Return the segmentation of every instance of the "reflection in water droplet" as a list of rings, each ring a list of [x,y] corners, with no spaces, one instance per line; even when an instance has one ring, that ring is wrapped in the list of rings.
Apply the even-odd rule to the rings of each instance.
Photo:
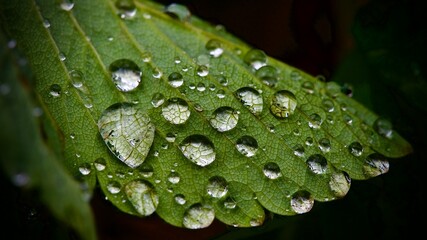
[[[313,138],[311,137],[307,137],[305,143],[307,146],[312,146],[314,142]]]
[[[187,7],[183,5],[175,3],[173,3],[165,7],[164,11],[171,16],[181,21],[187,21],[190,19],[191,15],[191,13]]]
[[[298,144],[293,147],[294,155],[299,157],[303,157],[304,155],[305,150],[303,146],[301,145],[303,144]]]
[[[53,97],[55,98],[60,97],[62,89],[61,88],[58,84],[53,84],[50,86],[50,90],[49,94]]]
[[[213,221],[215,218],[215,214],[214,210],[211,206],[198,203],[193,205],[188,209],[187,210],[184,215],[183,224],[184,227],[190,229],[199,229],[208,227]]]
[[[180,98],[172,98],[167,101],[167,102],[162,108],[162,116],[168,121],[173,124],[182,124],[186,122],[189,118],[191,113],[189,109],[188,105],[185,101]]]
[[[297,101],[295,96],[292,92],[285,90],[280,90],[273,95],[273,97],[271,101],[270,110],[273,115],[278,118],[286,118],[293,114],[297,105]]]
[[[279,178],[282,174],[281,173],[280,168],[277,164],[273,162],[268,162],[270,163],[265,164],[263,168],[263,172],[266,177],[270,179],[275,179]]]
[[[112,81],[120,91],[124,92],[128,92],[133,90],[138,87],[141,80],[142,73],[137,64],[132,61],[128,59],[119,59],[110,64],[109,69],[111,73]]]
[[[210,122],[211,126],[217,130],[217,131],[222,132],[228,131],[232,129],[234,129],[238,122],[239,117],[239,113],[232,108],[230,107],[220,107],[214,111],[213,116],[210,120]]]
[[[216,58],[222,55],[222,54],[224,50],[221,42],[215,39],[212,39],[208,41],[205,46],[211,56]]]
[[[389,168],[389,163],[385,156],[382,155],[377,153],[374,153],[369,155],[366,159],[363,167],[364,173],[366,176],[370,177],[374,177],[385,173],[388,172]]]
[[[307,93],[312,94],[314,93],[314,84],[312,82],[306,81],[307,82],[303,82],[301,86],[302,90]]]
[[[139,214],[143,216],[148,216],[154,213],[159,203],[159,199],[153,187],[149,182],[142,180],[135,180],[126,184],[125,188],[125,192],[127,197],[134,207]]]
[[[186,202],[185,196],[181,194],[178,194],[174,196],[174,199],[176,203],[180,205],[184,205]]]
[[[334,105],[333,101],[329,99],[324,99],[323,101],[322,99],[322,104],[324,109],[328,112],[333,112],[335,108]]]
[[[105,142],[111,152],[121,161],[130,167],[134,168],[140,165],[145,159],[150,149],[154,139],[155,128],[148,115],[144,113],[142,109],[138,108],[134,105],[129,103],[117,103],[112,105],[104,111],[98,121],[98,127],[102,138]]]
[[[243,136],[236,141],[236,147],[238,151],[242,154],[247,157],[251,157],[255,155],[258,149],[258,142],[253,137],[245,135],[246,136]]]
[[[124,19],[128,19],[133,18],[136,14],[136,12],[137,10],[133,0],[117,0],[115,4],[116,8],[118,9],[120,18]]]
[[[257,115],[261,113],[263,109],[263,100],[259,92],[256,90],[250,87],[244,87],[237,90],[236,93],[237,96],[243,104],[246,107],[255,115]]]
[[[62,0],[62,2],[60,4],[61,9],[65,10],[66,11],[71,11],[73,9],[74,5],[74,1],[72,0]]]
[[[120,192],[121,191],[121,187],[120,183],[116,182],[117,181],[112,181],[107,184],[107,190],[112,194],[116,194]]]
[[[153,94],[151,101],[151,104],[156,108],[160,106],[164,103],[165,99],[163,94],[161,93],[157,93]]]
[[[317,129],[320,128],[321,124],[322,124],[322,120],[320,116],[320,115],[316,114],[318,113],[314,113],[309,116],[308,126],[313,129]]]
[[[307,159],[306,163],[310,171],[311,171],[316,174],[323,174],[326,172],[327,168],[327,161],[325,157],[319,154],[313,154]]]
[[[83,164],[79,166],[79,172],[83,175],[89,175],[91,172],[91,165],[88,163],[83,163]]]
[[[196,89],[200,92],[204,92],[206,89],[205,84],[201,82],[199,82],[196,87]]]
[[[228,80],[225,76],[221,75],[217,77],[217,81],[223,86],[227,86],[228,84]]]
[[[319,145],[318,146],[321,151],[325,153],[330,151],[331,147],[331,144],[329,139],[327,138],[321,138],[318,142]]]
[[[273,87],[275,87],[278,81],[278,72],[276,68],[272,66],[268,65],[265,65],[257,70],[256,72],[256,76],[261,79],[262,82],[268,86]]]
[[[49,28],[51,25],[49,20],[48,19],[44,19],[43,21],[43,25],[45,28]]]
[[[393,127],[391,122],[384,118],[379,117],[376,121],[375,121],[373,126],[376,132],[380,135],[387,138],[392,138],[393,131]]]
[[[227,197],[224,202],[224,207],[227,209],[233,209],[235,208],[237,204],[235,200],[233,198],[229,197]]]
[[[329,187],[336,197],[343,197],[346,195],[350,188],[351,183],[351,179],[347,173],[343,172],[339,173],[333,173],[330,179],[329,183]]]
[[[364,149],[362,145],[358,142],[352,142],[348,147],[348,149],[351,154],[355,156],[361,156],[363,152]]]
[[[203,167],[208,165],[214,161],[216,154],[214,150],[214,146],[210,140],[206,137],[201,135],[191,135],[183,140],[179,146],[180,149],[185,157],[196,164]]]
[[[267,56],[264,51],[256,49],[252,49],[248,51],[244,57],[244,62],[251,66],[252,67],[256,70],[257,70],[266,65],[267,60]]]
[[[197,71],[197,75],[201,77],[204,77],[208,75],[209,73],[209,68],[205,65],[200,65],[199,67],[198,65]]]
[[[183,82],[184,84],[183,77],[179,72],[172,72],[168,77],[168,81],[171,86],[175,88],[182,86]]]
[[[176,184],[180,182],[180,175],[176,172],[170,172],[170,174],[168,176],[168,181],[173,184]]]
[[[294,193],[291,200],[291,206],[293,210],[294,211],[298,214],[302,214],[310,211],[312,208],[314,204],[314,200],[310,193],[306,191],[299,191],[295,193]]]
[[[95,160],[94,163],[95,168],[97,171],[101,171],[105,170],[106,166],[106,160],[103,158],[99,158]]]
[[[143,177],[148,178],[152,177],[154,173],[153,167],[149,164],[148,163],[144,163],[140,165],[139,170],[140,173]]]
[[[69,73],[72,84],[75,88],[81,88],[83,85],[83,73],[77,70],[71,70]]]
[[[221,198],[225,196],[227,194],[228,190],[228,186],[227,182],[223,177],[215,176],[210,178],[206,189],[209,196],[213,197],[214,198]]]

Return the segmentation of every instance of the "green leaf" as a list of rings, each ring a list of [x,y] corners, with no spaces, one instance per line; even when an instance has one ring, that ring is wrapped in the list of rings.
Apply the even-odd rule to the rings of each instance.
[[[83,192],[80,185],[69,174],[59,162],[59,160],[44,143],[36,122],[36,118],[32,115],[33,109],[38,109],[31,106],[29,93],[25,92],[26,77],[18,67],[16,59],[6,47],[4,36],[0,39],[3,46],[0,55],[0,74],[2,78],[0,82],[0,124],[2,128],[0,135],[2,141],[0,165],[3,171],[13,184],[20,188],[24,192],[33,192],[47,207],[56,218],[67,224],[83,239],[96,239],[95,229],[92,215],[88,200],[87,193]],[[11,196],[7,193],[2,197],[7,198]],[[47,132],[49,126],[45,124]],[[15,41],[11,41],[12,46]]]
[[[199,228],[208,227],[214,217],[229,225],[246,227],[262,225],[266,217],[265,210],[281,215],[293,215],[308,212],[316,201],[328,201],[344,197],[349,190],[352,179],[363,180],[388,172],[389,158],[399,158],[412,152],[410,144],[391,128],[391,124],[343,93],[340,86],[333,82],[325,82],[266,55],[263,51],[251,47],[228,33],[193,16],[183,5],[165,7],[150,1],[75,1],[71,4],[50,3],[42,1],[3,2],[1,7],[7,31],[14,37],[27,56],[37,79],[35,90],[62,135],[63,153],[69,171],[75,176],[88,182],[90,189],[96,188],[96,180],[108,199],[122,211],[139,216],[147,216],[155,212],[168,223],[179,227]]]

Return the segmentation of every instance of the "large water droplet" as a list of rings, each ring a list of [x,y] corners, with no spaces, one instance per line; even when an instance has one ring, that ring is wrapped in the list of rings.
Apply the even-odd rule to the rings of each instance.
[[[172,98],[167,101],[167,102],[162,108],[162,114],[164,118],[168,121],[173,124],[182,124],[186,122],[190,116],[191,112],[190,112],[188,104],[182,99],[180,98]]]
[[[215,39],[212,39],[207,42],[205,47],[209,52],[210,55],[216,58],[222,55],[223,51],[222,43],[219,41]]]
[[[142,180],[135,180],[126,184],[125,188],[125,192],[127,197],[134,207],[137,212],[143,216],[148,216],[154,213],[159,203],[159,199],[154,189],[150,183]]]
[[[295,96],[292,92],[285,90],[280,90],[274,94],[272,99],[271,101],[270,110],[272,114],[278,118],[286,118],[293,114],[297,105],[297,101]]]
[[[83,164],[79,166],[79,172],[83,175],[89,175],[91,172],[91,165],[88,163],[83,163]]]
[[[306,191],[299,191],[295,193],[294,193],[291,200],[291,206],[294,211],[298,214],[300,214],[308,212],[311,210],[314,204],[314,200],[310,193]]]
[[[386,119],[380,117],[375,121],[373,126],[377,133],[382,136],[388,138],[392,138],[393,130],[392,123]]]
[[[106,166],[106,160],[103,158],[99,158],[95,160],[94,163],[95,168],[97,171],[101,171],[105,170]]]
[[[184,205],[186,203],[186,199],[184,195],[180,194],[178,194],[174,196],[174,199],[176,203],[180,205]]]
[[[210,140],[206,137],[201,135],[191,135],[183,140],[179,146],[180,149],[185,157],[196,164],[200,166],[207,166],[215,160],[216,152],[215,154],[214,146]]]
[[[168,81],[171,86],[175,88],[182,86],[183,82],[184,82],[183,80],[183,76],[178,72],[175,72],[171,73],[168,77]]]
[[[350,189],[351,179],[348,175],[347,173],[343,172],[339,173],[333,173],[330,179],[329,184],[331,190],[337,198],[338,197],[344,197]]]
[[[60,85],[56,84],[52,84],[50,87],[50,89],[49,94],[53,97],[55,98],[60,97],[62,89],[61,89]]]
[[[140,69],[137,64],[132,61],[128,59],[119,59],[110,64],[109,71],[110,69],[112,80],[113,82],[120,91],[124,92],[128,92],[133,90],[138,87],[141,80],[142,73]]]
[[[325,157],[319,154],[313,154],[307,159],[306,163],[310,170],[311,171],[316,174],[322,174],[326,172],[327,168],[327,161]]]
[[[370,177],[374,177],[385,173],[388,172],[389,168],[389,163],[385,156],[382,155],[377,153],[374,153],[369,155],[366,159],[363,167],[364,173],[366,176]]]
[[[154,139],[155,128],[148,115],[134,105],[129,103],[117,103],[112,105],[104,111],[98,121],[98,125],[101,136],[110,150],[118,159],[126,164],[130,167],[134,168],[143,163],[150,149]]]
[[[270,179],[276,179],[280,177],[281,175],[280,167],[275,163],[274,162],[270,162],[266,164],[265,164],[263,168],[263,172],[266,177]]]
[[[267,56],[264,51],[257,49],[250,49],[246,54],[243,61],[252,67],[257,70],[266,65],[267,60]]]
[[[351,154],[355,156],[361,156],[363,152],[364,149],[362,145],[358,142],[352,142],[348,147],[348,149]]]
[[[238,151],[242,154],[247,157],[251,157],[255,155],[258,149],[258,143],[255,138],[246,135],[244,136],[243,136],[236,141],[236,147]]]
[[[74,1],[72,0],[62,0],[62,2],[60,4],[61,9],[65,10],[66,11],[71,11],[73,9],[74,5]]]
[[[183,5],[175,3],[173,3],[165,7],[164,11],[171,16],[181,21],[187,21],[190,19],[191,15],[191,13],[187,7]]]
[[[199,229],[208,227],[213,221],[215,217],[215,213],[213,208],[211,206],[207,205],[203,205],[199,203],[193,205],[185,212],[183,222],[183,226],[190,229]]]
[[[256,72],[256,76],[261,79],[262,82],[268,86],[273,87],[275,87],[278,81],[278,72],[276,68],[272,66],[268,65],[265,65],[257,70]]]
[[[83,84],[83,73],[78,70],[71,70],[69,73],[72,84],[75,88],[82,88]]]
[[[237,90],[236,93],[237,96],[243,104],[246,107],[255,115],[257,115],[261,113],[263,109],[263,100],[259,92],[256,90],[250,87],[244,87]]]
[[[209,195],[214,198],[221,198],[225,196],[227,194],[228,190],[228,186],[227,182],[223,177],[215,176],[210,178],[206,189],[208,194]]]
[[[168,181],[173,184],[176,184],[180,182],[180,175],[176,172],[170,172],[170,174],[168,176]]]
[[[217,130],[217,131],[222,132],[228,131],[232,129],[237,125],[239,117],[239,113],[237,111],[230,107],[220,107],[214,111],[213,116],[210,120],[210,122],[211,126]]]

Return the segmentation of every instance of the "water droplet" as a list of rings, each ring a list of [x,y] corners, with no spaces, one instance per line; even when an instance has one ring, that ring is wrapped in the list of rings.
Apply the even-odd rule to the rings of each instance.
[[[306,191],[302,190],[303,191],[299,191],[293,194],[291,201],[291,206],[294,212],[296,212],[298,214],[302,214],[310,211],[312,208],[314,204],[314,200],[310,193]]]
[[[95,160],[94,163],[95,168],[97,171],[101,171],[105,170],[106,166],[106,162],[104,158],[99,158]]]
[[[256,72],[256,76],[261,79],[262,82],[268,86],[273,87],[275,87],[277,83],[278,79],[278,73],[276,68],[272,66],[269,65],[265,65],[257,70]]]
[[[206,89],[205,84],[201,82],[200,81],[197,85],[196,89],[200,92],[204,92]]]
[[[273,162],[268,162],[270,163],[265,164],[263,168],[263,172],[266,177],[270,179],[275,179],[279,178],[282,174],[281,173],[280,168],[277,164]]]
[[[306,93],[313,94],[314,92],[314,84],[312,82],[306,81],[307,82],[303,82],[301,86],[302,90],[306,92]]]
[[[213,116],[210,120],[210,122],[211,126],[217,130],[217,131],[222,132],[228,131],[232,129],[234,129],[238,122],[239,117],[239,113],[237,111],[230,107],[220,107],[214,111]]]
[[[62,2],[60,4],[61,9],[65,10],[66,11],[71,11],[73,9],[74,5],[74,1],[72,0],[62,0]]]
[[[143,216],[148,216],[154,213],[159,203],[159,199],[154,189],[150,183],[142,180],[135,180],[126,184],[125,188],[125,192],[127,197],[134,207],[137,212]]]
[[[171,172],[168,176],[168,180],[170,183],[175,184],[179,183],[180,179],[180,175],[176,172]]]
[[[257,70],[266,65],[267,60],[267,56],[264,51],[256,49],[252,49],[248,51],[244,57],[244,62],[251,66],[252,67],[256,70]]]
[[[216,86],[214,84],[210,84],[209,87],[210,92],[211,91],[215,91],[216,90]]]
[[[198,103],[194,104],[194,109],[199,112],[202,112],[203,111],[203,107],[199,104]]]
[[[151,19],[152,18],[151,14],[147,13],[143,13],[142,15],[144,19]]]
[[[314,142],[313,138],[311,137],[307,137],[305,143],[307,146],[312,146]]]
[[[210,140],[206,137],[201,135],[191,135],[183,140],[179,146],[180,149],[185,157],[196,164],[203,167],[208,165],[214,161],[216,154],[214,150],[214,146]]]
[[[254,227],[262,225],[264,221],[264,217],[263,217],[259,219],[251,219],[250,222],[250,226]]]
[[[331,144],[329,139],[327,138],[321,138],[318,142],[319,145],[318,146],[321,151],[327,153],[325,152],[329,152],[331,148]]]
[[[44,19],[43,22],[43,26],[46,28],[50,28],[51,25],[49,20],[48,19]]]
[[[170,98],[162,108],[162,116],[169,122],[173,124],[182,124],[186,122],[189,118],[191,113],[188,105],[183,99],[179,98]]]
[[[62,89],[61,88],[58,84],[53,84],[50,86],[50,90],[49,94],[53,97],[55,98],[60,97]]]
[[[307,159],[306,163],[309,168],[313,173],[318,174],[322,174],[326,172],[327,168],[327,161],[325,157],[319,154],[313,154]]]
[[[228,80],[225,76],[221,75],[217,77],[217,81],[223,86],[227,86],[228,84]]]
[[[154,173],[153,167],[150,164],[144,163],[140,165],[139,170],[139,171],[143,177],[148,178],[152,177]]]
[[[362,145],[358,142],[352,142],[348,147],[349,152],[353,155],[358,157],[362,155],[364,149]]]
[[[251,157],[255,155],[258,149],[258,142],[253,137],[245,135],[246,136],[243,136],[236,141],[236,147],[238,151],[242,154],[247,157]]]
[[[206,189],[209,196],[213,197],[214,198],[221,198],[225,196],[227,194],[228,190],[228,186],[227,182],[223,177],[215,176],[210,178]]]
[[[298,144],[294,146],[293,149],[294,152],[293,152],[295,156],[302,157],[304,156],[305,151],[304,147],[300,144]]]
[[[181,21],[187,21],[190,19],[191,15],[191,13],[187,7],[183,5],[175,3],[173,3],[165,7],[164,11],[171,16]]]
[[[271,101],[270,110],[273,115],[278,118],[286,118],[293,114],[297,105],[297,101],[295,96],[292,92],[285,90],[280,90],[275,93]]]
[[[77,88],[81,88],[83,85],[83,73],[77,70],[71,70],[69,73],[71,82],[74,87]]]
[[[110,64],[109,69],[111,73],[112,81],[120,91],[124,92],[128,92],[133,90],[137,88],[141,80],[142,73],[137,64],[130,60],[126,59],[119,59]]]
[[[322,124],[322,120],[320,116],[320,115],[316,114],[318,113],[314,113],[309,116],[308,126],[313,129],[317,129],[320,128],[321,124]]]
[[[339,173],[333,173],[331,176],[329,183],[329,187],[336,197],[343,197],[346,195],[350,188],[351,183],[351,179],[348,175],[347,173],[343,172]]]
[[[222,43],[219,41],[215,39],[212,39],[207,42],[205,47],[209,52],[210,55],[216,58],[222,55],[223,51]]]
[[[134,0],[117,0],[115,4],[116,8],[118,9],[120,18],[124,19],[128,19],[133,18],[136,14],[137,9],[133,1]]]
[[[209,55],[205,54],[199,54],[201,55],[197,56],[196,63],[201,66],[205,66],[206,67],[210,65],[210,60],[211,60]]]
[[[224,202],[224,207],[227,209],[233,209],[235,208],[237,204],[235,200],[233,198],[229,197],[227,197]]]
[[[160,106],[164,103],[165,99],[163,94],[161,93],[157,93],[153,94],[151,101],[151,104],[156,108]]]
[[[199,67],[198,65],[197,71],[197,75],[201,77],[204,77],[208,75],[209,73],[209,69],[208,67],[204,65],[200,65]]]
[[[215,214],[214,210],[211,206],[207,205],[203,205],[199,203],[193,205],[188,209],[187,210],[184,215],[183,224],[184,227],[190,229],[199,229],[208,227],[211,224],[215,218]]]
[[[392,138],[393,131],[393,127],[391,122],[384,118],[380,117],[375,121],[373,126],[376,132],[380,135],[387,138]]]
[[[89,175],[91,172],[91,165],[88,163],[83,163],[83,164],[79,166],[79,172],[83,175]]]
[[[363,167],[364,173],[366,176],[370,177],[374,177],[385,173],[388,172],[389,168],[389,163],[385,156],[382,155],[377,153],[374,153],[369,155],[366,159]]]
[[[183,77],[179,72],[172,72],[168,77],[168,81],[171,86],[175,88],[182,86],[183,82],[184,84]]]
[[[147,63],[151,61],[152,57],[151,53],[149,52],[145,52],[143,53],[142,54],[142,58],[143,62]]]
[[[114,181],[107,183],[107,190],[112,194],[116,194],[120,192],[121,190],[121,184],[115,181]]]
[[[166,139],[167,141],[172,143],[175,142],[176,138],[176,134],[174,133],[167,133],[166,135]]]
[[[295,70],[293,70],[290,74],[290,78],[294,81],[298,81],[302,79],[302,77],[300,73],[301,72],[299,72]]]
[[[220,99],[224,98],[225,96],[225,91],[221,89],[219,89],[216,94],[216,96]]]
[[[61,61],[65,61],[66,59],[66,55],[64,53],[60,52],[59,55],[60,62]]]
[[[186,202],[185,196],[181,194],[178,194],[174,196],[174,199],[176,203],[180,205],[184,205]]]
[[[328,112],[333,112],[335,108],[334,105],[333,101],[329,99],[324,99],[323,101],[322,99],[322,104],[324,109]]]
[[[343,120],[346,124],[351,125],[353,121],[352,117],[351,116],[347,114],[343,114]]]
[[[98,125],[101,136],[112,153],[121,161],[130,167],[135,168],[143,163],[150,149],[153,142],[155,132],[155,128],[148,115],[144,113],[142,109],[138,108],[134,105],[129,103],[117,103],[112,105],[104,111],[98,121]]]
[[[237,90],[236,93],[237,96],[243,104],[246,107],[255,115],[257,115],[261,113],[263,109],[263,100],[259,92],[256,90],[250,87],[244,87]]]

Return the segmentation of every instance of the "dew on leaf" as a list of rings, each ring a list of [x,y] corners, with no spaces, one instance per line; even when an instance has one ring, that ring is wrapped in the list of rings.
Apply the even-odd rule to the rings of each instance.
[[[353,155],[358,157],[362,155],[364,149],[362,145],[358,142],[352,142],[348,147],[349,152]]]
[[[224,202],[224,207],[227,209],[233,209],[235,208],[237,204],[235,200],[231,197],[227,197]]]
[[[311,137],[307,137],[305,143],[307,146],[312,146],[314,142],[313,138]]]
[[[255,155],[258,149],[258,143],[255,138],[246,135],[244,136],[243,136],[236,141],[236,147],[238,151],[242,154],[247,157],[251,157]]]
[[[66,60],[66,56],[62,51],[61,53],[60,51],[59,56],[60,61],[65,61]]]
[[[278,81],[278,72],[276,68],[272,66],[268,65],[265,65],[257,70],[256,72],[256,76],[261,79],[262,82],[266,85],[271,87],[275,87]]]
[[[49,93],[51,96],[55,98],[60,97],[62,89],[61,89],[60,85],[56,84],[52,84],[49,89],[50,90]]]
[[[331,143],[329,139],[327,138],[321,138],[318,142],[319,145],[318,146],[321,151],[325,153],[330,151],[331,147]]]
[[[263,172],[266,177],[270,179],[276,179],[280,177],[281,175],[280,167],[275,163],[274,162],[270,162],[266,164],[265,164],[263,168]]]
[[[228,190],[228,184],[226,180],[222,177],[218,176],[214,176],[209,179],[206,189],[208,195],[214,198],[221,198],[225,196],[227,194]]]
[[[221,89],[219,89],[216,94],[216,96],[220,99],[224,98],[225,96],[225,91]]]
[[[79,166],[79,172],[83,175],[89,175],[91,172],[91,165],[88,163],[83,163],[83,164]]]
[[[143,216],[148,216],[154,213],[159,203],[159,198],[153,187],[149,182],[142,180],[135,180],[126,184],[125,188],[125,192],[128,199],[138,213]]]
[[[310,211],[312,208],[314,204],[314,200],[310,193],[306,191],[302,190],[303,191],[299,191],[293,194],[291,201],[291,207],[295,213],[300,214],[302,214]]]
[[[165,138],[167,139],[165,140],[171,143],[175,142],[176,138],[176,134],[174,133],[167,133]]]
[[[104,110],[98,121],[98,127],[102,138],[109,149],[118,159],[130,167],[134,168],[137,167],[143,163],[150,149],[154,139],[155,128],[148,115],[143,112],[142,109],[138,108],[133,104],[127,103],[116,103]]]
[[[119,90],[123,92],[128,92],[133,90],[137,88],[140,83],[141,79],[142,73],[140,69],[136,63],[128,59],[120,59],[115,61],[110,64],[109,69],[111,73],[111,77],[113,82],[117,88]]]
[[[290,78],[294,81],[298,81],[302,79],[302,77],[299,71],[293,70],[290,74]]]
[[[302,157],[304,156],[305,150],[302,144],[298,144],[293,147],[293,152],[295,156]]]
[[[174,196],[174,199],[176,203],[180,205],[184,205],[186,203],[186,199],[184,195],[182,194],[178,194]]]
[[[281,90],[276,92],[273,96],[271,100],[270,110],[273,115],[278,118],[286,118],[293,114],[295,110],[297,105],[297,101],[295,96],[292,92],[285,90]]]
[[[214,210],[211,206],[207,205],[203,205],[199,203],[192,205],[191,207],[187,209],[184,215],[183,224],[184,227],[190,229],[199,229],[208,227],[213,221],[215,218],[215,214]]]
[[[120,192],[121,190],[121,184],[115,181],[112,181],[107,184],[107,188],[108,192],[110,192],[112,194],[116,194]]]
[[[183,82],[184,84],[183,77],[179,72],[172,72],[168,77],[168,82],[172,87],[176,88],[182,86]]]
[[[322,101],[322,105],[324,109],[328,112],[333,112],[335,108],[334,105],[333,101],[329,99],[323,99]]]
[[[206,89],[206,87],[204,83],[200,82],[199,82],[196,87],[196,89],[200,92],[204,92]]]
[[[103,158],[99,158],[95,160],[94,163],[95,168],[97,171],[101,171],[105,170],[106,166],[106,160]]]
[[[228,131],[234,129],[238,122],[239,117],[239,113],[237,111],[230,107],[220,107],[213,112],[213,116],[210,120],[210,122],[211,126],[217,130],[217,131],[222,132]]]
[[[326,172],[327,168],[327,161],[325,157],[319,154],[313,154],[307,159],[306,163],[310,171],[316,174],[323,174]]]
[[[313,129],[317,129],[320,128],[321,124],[322,124],[322,120],[320,116],[320,115],[316,114],[318,113],[314,113],[309,116],[308,126]]]
[[[163,74],[160,70],[156,68],[156,69],[153,70],[152,76],[156,79],[160,79],[163,75]]]
[[[71,82],[74,87],[77,88],[81,88],[83,85],[83,73],[78,70],[71,70],[69,73]]]
[[[129,19],[133,18],[136,14],[136,12],[137,10],[133,0],[117,0],[115,4],[116,8],[118,9],[120,18],[125,19]]]
[[[244,62],[249,65],[256,70],[257,70],[266,65],[267,61],[267,56],[264,51],[257,49],[251,49],[245,54],[244,58]]]
[[[221,42],[215,39],[212,39],[208,41],[205,46],[211,56],[216,58],[222,55],[222,54],[224,50]]]
[[[258,115],[262,112],[263,108],[263,100],[259,92],[253,88],[249,87],[244,87],[237,90],[236,93],[237,96],[246,108],[247,107],[254,115]]]
[[[176,172],[170,172],[170,174],[168,176],[168,181],[173,184],[176,184],[180,182],[180,175]]]
[[[160,106],[164,103],[165,99],[163,94],[161,93],[154,93],[152,97],[151,102],[152,106],[156,108]]]
[[[191,161],[196,164],[203,167],[208,165],[212,163],[215,159],[216,155],[213,143],[206,137],[202,135],[192,135],[187,137],[180,143],[179,147],[184,156]]]
[[[373,153],[368,156],[365,160],[363,167],[364,174],[369,177],[374,177],[385,173],[388,172],[389,168],[389,163],[385,156],[382,155],[377,153]]]
[[[74,5],[74,1],[72,0],[62,0],[62,2],[60,4],[61,9],[65,10],[66,11],[71,11],[73,9]]]
[[[171,16],[181,21],[187,21],[190,19],[191,15],[191,13],[187,7],[183,5],[175,3],[173,3],[165,7],[164,11]]]
[[[152,177],[154,173],[153,167],[149,164],[148,163],[145,163],[141,164],[139,168],[138,167],[139,172],[143,177],[148,178]]]
[[[308,81],[304,82],[301,85],[302,90],[307,93],[312,94],[314,93],[314,84],[312,82]]]
[[[46,28],[50,28],[51,25],[49,20],[48,19],[44,19],[43,22],[43,26]]]
[[[339,172],[341,173],[334,173],[332,174],[329,182],[329,186],[331,190],[335,196],[340,198],[345,196],[346,195],[350,188],[351,183],[351,179],[348,175],[348,174],[344,172]]]
[[[142,57],[143,62],[147,63],[151,61],[152,57],[152,54],[149,52],[144,52],[141,57]]]
[[[344,115],[343,113],[343,119],[344,123],[349,124],[347,125],[351,125],[353,122],[353,118],[349,115],[345,113]]]
[[[375,131],[380,135],[387,138],[392,138],[393,131],[393,127],[391,122],[388,120],[384,118],[380,117],[375,121],[373,126]]]
[[[216,78],[219,83],[223,86],[227,86],[228,84],[228,80],[225,76],[221,75],[220,76],[216,76],[218,77]]]
[[[189,118],[191,113],[188,104],[183,99],[179,98],[171,98],[163,105],[162,110],[162,116],[169,122],[173,124],[182,124],[186,122]]]
[[[201,65],[199,66],[198,66],[196,71],[198,76],[202,77],[206,77],[209,73],[209,68],[205,65]]]

